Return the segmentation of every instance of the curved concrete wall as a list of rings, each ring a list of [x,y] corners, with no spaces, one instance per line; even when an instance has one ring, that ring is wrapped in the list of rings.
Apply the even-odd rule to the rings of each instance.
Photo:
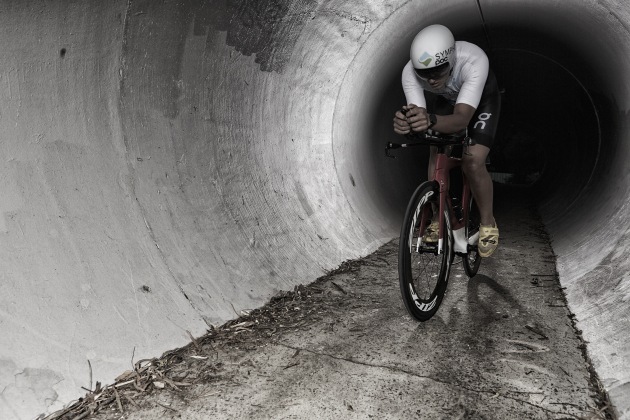
[[[546,152],[545,172],[533,191],[541,197],[541,210],[553,238],[560,274],[596,368],[621,414],[629,409],[628,297],[630,292],[628,249],[628,118],[630,51],[630,7],[619,1],[481,1],[489,33],[485,35],[476,1],[438,2],[367,2],[304,0],[119,2],[14,1],[0,4],[0,46],[5,59],[0,63],[0,140],[5,164],[0,167],[2,182],[0,325],[4,336],[0,348],[0,417],[25,418],[56,409],[82,394],[92,381],[110,382],[136,359],[158,355],[247,309],[261,305],[276,292],[312,280],[347,259],[363,256],[397,235],[402,206],[418,178],[417,155],[384,160],[381,146],[391,138],[391,114],[403,101],[398,79],[411,37],[425,24],[439,21],[451,26],[458,36],[488,48],[500,82],[506,88],[505,137],[510,141],[524,136]],[[503,161],[509,163],[519,152],[505,150]]]

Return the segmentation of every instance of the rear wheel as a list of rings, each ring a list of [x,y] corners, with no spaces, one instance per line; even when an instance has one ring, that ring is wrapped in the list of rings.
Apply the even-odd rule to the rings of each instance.
[[[439,206],[439,191],[437,183],[430,181],[421,184],[412,196],[406,211],[400,236],[399,253],[399,279],[402,297],[408,312],[416,319],[420,321],[426,321],[434,315],[439,307],[445,294],[453,255],[453,238],[448,211],[445,215],[445,229],[439,233],[438,241],[427,240],[427,229],[432,220],[437,220],[437,213]]]
[[[479,255],[477,246],[479,234],[480,218],[478,209],[474,199],[470,198],[468,205],[468,219],[466,229],[466,238],[468,242],[468,250],[467,254],[462,256],[463,260],[464,269],[468,277],[471,278],[476,275],[480,266],[482,257]]]

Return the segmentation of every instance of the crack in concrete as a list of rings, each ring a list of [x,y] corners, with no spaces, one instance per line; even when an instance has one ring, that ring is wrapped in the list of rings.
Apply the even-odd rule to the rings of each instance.
[[[582,417],[573,414],[561,411],[554,411],[530,402],[499,393],[498,391],[488,391],[470,388],[461,384],[442,380],[429,376],[421,375],[417,373],[393,366],[374,364],[331,354],[317,351],[301,347],[293,346],[284,343],[276,342],[275,344],[295,351],[306,352],[318,356],[322,356],[362,366],[389,370],[398,373],[402,373],[417,378],[430,380],[434,382],[463,389],[470,392],[480,394],[487,394],[493,397],[499,397],[528,405],[534,408],[539,409],[547,413],[558,415],[566,415],[578,419]],[[517,391],[506,391],[509,392],[533,394],[532,393]],[[552,403],[555,404],[564,404],[562,403]]]

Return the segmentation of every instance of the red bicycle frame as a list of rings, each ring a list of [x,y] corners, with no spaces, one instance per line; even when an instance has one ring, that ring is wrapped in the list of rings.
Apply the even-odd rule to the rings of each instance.
[[[455,235],[460,229],[464,228],[464,233],[468,217],[469,209],[467,205],[471,196],[471,190],[467,179],[462,170],[462,176],[463,182],[461,198],[462,207],[461,212],[461,219],[457,217],[453,209],[452,199],[449,193],[450,183],[450,170],[462,166],[462,158],[454,157],[447,154],[447,146],[438,145],[434,172],[431,180],[437,182],[439,187],[439,198],[438,221],[440,234],[438,241],[438,254],[442,253],[443,247],[443,233],[447,227],[445,223],[449,223]],[[422,226],[423,232],[427,221],[430,223],[430,214],[423,217]],[[445,217],[445,211],[448,207],[449,221]]]
[[[424,135],[415,135],[410,137],[428,140],[420,143],[410,143],[406,144],[388,143],[385,152],[386,156],[391,157],[388,150],[429,144],[437,148],[435,167],[431,180],[438,183],[439,203],[438,216],[439,232],[437,254],[443,253],[443,233],[447,227],[451,227],[453,232],[453,240],[455,244],[455,252],[464,254],[468,252],[468,242],[466,238],[466,226],[470,211],[469,204],[471,197],[471,191],[468,180],[462,170],[462,178],[463,182],[461,194],[461,216],[454,213],[452,199],[449,193],[450,183],[450,171],[455,168],[462,167],[462,157],[451,156],[452,146],[461,145],[463,148],[462,153],[466,153],[467,146],[473,144],[468,136],[463,137],[453,136],[446,138],[438,137],[424,133]],[[420,238],[424,237],[426,229],[433,220],[432,209],[430,207],[425,207],[422,215],[414,214],[414,219],[421,216],[420,231]],[[448,208],[449,219],[445,219],[445,212]],[[416,247],[420,248],[421,242],[417,241]]]

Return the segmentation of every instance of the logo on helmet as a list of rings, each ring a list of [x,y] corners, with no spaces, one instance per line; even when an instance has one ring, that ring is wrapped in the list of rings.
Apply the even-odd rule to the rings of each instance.
[[[430,64],[433,59],[433,57],[426,52],[425,51],[421,57],[419,57],[418,62],[426,67]]]
[[[435,66],[448,62],[450,54],[454,52],[455,49],[456,48],[452,47],[448,49],[435,54],[436,60]]]

